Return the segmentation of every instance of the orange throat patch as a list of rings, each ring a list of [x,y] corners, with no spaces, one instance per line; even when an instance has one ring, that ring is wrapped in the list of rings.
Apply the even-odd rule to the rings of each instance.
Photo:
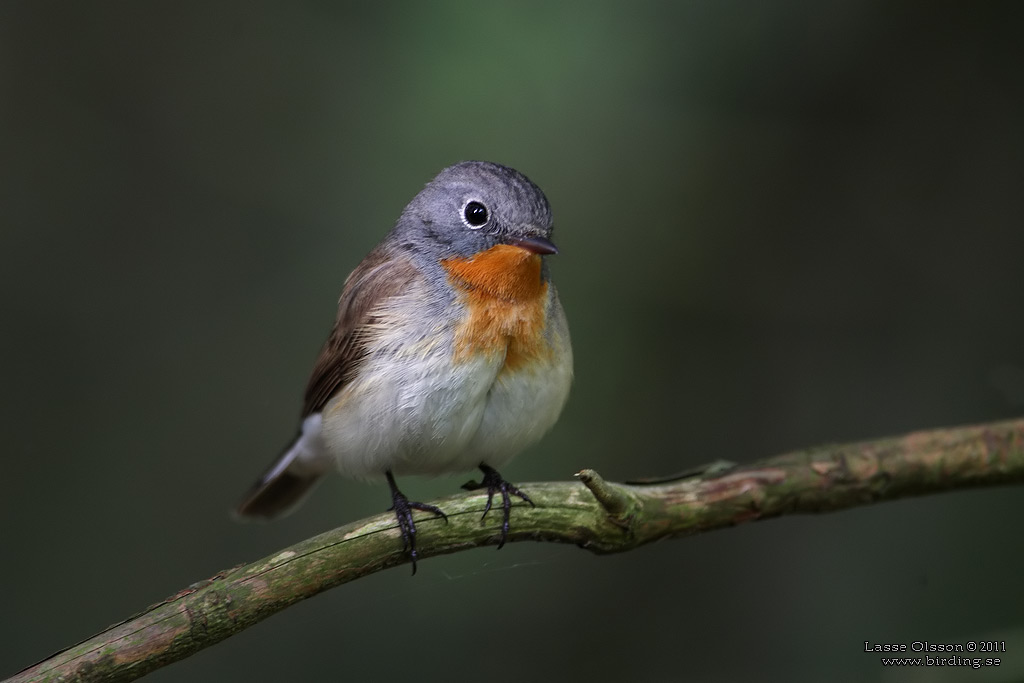
[[[538,360],[549,352],[544,338],[545,318],[548,284],[541,279],[541,256],[511,245],[498,245],[469,258],[450,258],[441,262],[467,311],[466,318],[455,331],[455,361],[461,361],[478,354],[504,354],[504,369],[515,369],[530,361]]]

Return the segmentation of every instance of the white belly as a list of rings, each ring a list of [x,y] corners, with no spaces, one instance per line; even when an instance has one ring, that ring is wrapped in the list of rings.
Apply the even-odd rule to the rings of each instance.
[[[414,474],[434,475],[471,470],[483,462],[498,468],[544,435],[556,421],[567,398],[572,378],[572,356],[567,327],[561,309],[553,304],[544,351],[526,367],[521,362],[514,372],[506,367],[506,350],[496,349],[455,358],[456,322],[445,315],[445,307],[425,317],[423,298],[414,296],[392,301],[393,313],[387,309],[372,329],[374,353],[364,359],[351,381],[324,408],[318,432],[309,439],[318,452],[310,458],[313,467],[326,468],[330,460],[346,476],[365,479],[382,477],[388,469],[397,475]],[[547,301],[557,301],[552,287]]]
[[[414,474],[432,475],[469,470],[484,462],[498,468],[539,438],[554,424],[567,397],[571,378],[571,358],[530,372],[502,373],[503,357],[479,357],[454,365],[446,354],[426,354],[440,359],[428,362],[423,355],[398,364],[392,359],[383,370],[369,367],[324,409],[322,426],[323,446],[342,474],[357,478],[377,478],[390,469],[397,475]]]

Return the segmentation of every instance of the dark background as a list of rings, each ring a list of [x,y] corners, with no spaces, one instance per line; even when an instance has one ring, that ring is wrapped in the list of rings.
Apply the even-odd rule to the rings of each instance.
[[[446,164],[484,158],[517,167],[545,189],[554,207],[560,253],[551,266],[573,329],[577,375],[571,401],[555,431],[504,471],[513,481],[563,480],[587,466],[615,480],[668,473],[718,458],[745,461],[795,448],[1024,415],[1023,13],[1018,3],[454,3],[58,3],[38,1],[0,4],[0,243],[3,494],[0,498],[0,675],[7,675],[205,577],[388,506],[387,489],[332,478],[298,514],[271,525],[238,525],[227,511],[293,432],[307,373],[331,322],[342,281],[424,183]],[[424,561],[414,580],[405,566],[335,589],[151,676],[152,681],[449,681],[1020,680],[1024,675],[1021,491],[1005,488],[952,493],[812,517],[791,517],[599,558],[571,547],[519,543]],[[991,670],[884,670],[862,642],[956,641],[1007,640],[1003,667]],[[466,475],[405,483],[421,500],[455,491]]]

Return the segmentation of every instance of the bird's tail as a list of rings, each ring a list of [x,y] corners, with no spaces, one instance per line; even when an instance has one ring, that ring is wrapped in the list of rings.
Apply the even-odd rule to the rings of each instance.
[[[273,519],[291,512],[303,501],[321,479],[323,474],[309,476],[295,475],[283,471],[277,477],[260,479],[249,491],[235,510],[236,517],[243,519]]]
[[[329,469],[329,465],[323,456],[323,450],[320,434],[320,415],[309,416],[303,423],[301,432],[286,451],[276,460],[266,472],[249,490],[234,511],[236,517],[242,519],[272,519],[290,513],[307,497]]]

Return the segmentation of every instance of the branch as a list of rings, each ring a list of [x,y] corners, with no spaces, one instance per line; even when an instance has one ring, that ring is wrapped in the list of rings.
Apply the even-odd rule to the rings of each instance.
[[[741,466],[722,463],[671,478],[619,485],[607,482],[591,469],[578,473],[579,482],[523,484],[537,507],[516,506],[509,540],[571,543],[598,553],[623,552],[660,539],[681,537],[745,522],[795,513],[821,512],[953,489],[1024,482],[1024,418],[1013,421],[914,433],[901,437],[799,451]],[[130,681],[239,632],[294,603],[366,575],[407,562],[393,515],[385,514],[349,524],[297,544],[258,561],[231,569],[198,583],[132,617],[13,676],[7,683],[67,680],[88,681]],[[447,512],[450,524],[428,515],[417,521],[419,554],[424,558],[497,543],[499,513],[479,522],[486,496],[462,493],[436,502]]]

